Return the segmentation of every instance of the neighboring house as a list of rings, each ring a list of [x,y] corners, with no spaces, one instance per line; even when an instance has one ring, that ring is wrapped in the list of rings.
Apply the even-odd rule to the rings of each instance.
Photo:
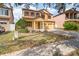
[[[46,10],[44,9],[36,11],[38,10],[25,9],[22,9],[22,18],[24,18],[27,22],[27,27],[28,27],[33,30],[38,31],[52,31],[54,27],[55,22],[52,20],[52,16],[53,17],[51,13],[50,13]]]
[[[5,31],[9,31],[10,24],[13,23],[12,15],[11,10],[11,8],[6,7],[8,6],[2,6],[4,7],[0,7],[0,26],[3,27],[4,27]]]
[[[63,13],[61,13],[53,17],[55,18],[51,19],[55,21],[55,28],[63,28],[63,24],[67,21],[67,22],[71,21],[69,22],[75,22],[79,23],[79,11],[78,11],[73,8],[71,9],[70,9],[66,11]]]

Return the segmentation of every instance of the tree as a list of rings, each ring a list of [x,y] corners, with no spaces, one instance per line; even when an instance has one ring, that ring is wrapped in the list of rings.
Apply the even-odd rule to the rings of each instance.
[[[58,13],[62,12],[60,11],[65,12],[66,6],[66,4],[64,3],[56,3],[56,6],[55,7],[58,11]]]
[[[55,7],[54,5],[55,9],[59,10],[58,11],[59,14],[61,11],[64,12],[66,11],[66,5],[69,5],[73,3],[56,3]]]
[[[22,28],[24,29],[25,28],[27,23],[24,19],[20,19],[16,24],[16,28],[19,28],[17,27]]]
[[[45,7],[45,3],[43,3],[43,8],[44,6],[43,10]]]
[[[24,4],[22,3],[14,3],[14,4],[16,7],[21,6]]]
[[[31,3],[14,3],[14,4],[16,7],[24,5],[25,8],[28,9],[29,9],[31,5],[34,5]]]
[[[47,5],[48,4],[44,3],[43,4],[44,9],[47,9]]]
[[[79,8],[79,3],[74,3],[73,5],[73,9],[74,7],[75,9]]]
[[[55,3],[43,3],[43,7],[45,7],[43,9],[51,8],[54,7]]]
[[[47,3],[48,7],[51,8],[52,4],[53,3]]]
[[[31,5],[34,5],[31,3],[25,3],[24,7],[27,9],[29,9]]]
[[[36,11],[38,8],[39,3],[35,3]]]
[[[30,31],[31,33],[31,30],[27,28],[27,21],[23,20],[25,19],[20,19],[16,24],[16,30],[18,30],[20,32],[25,32],[23,33],[28,32]]]

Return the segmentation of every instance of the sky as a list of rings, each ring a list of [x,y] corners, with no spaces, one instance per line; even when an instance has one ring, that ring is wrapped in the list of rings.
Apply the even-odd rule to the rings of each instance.
[[[12,4],[13,8],[14,20],[15,24],[21,17],[22,19],[22,9],[24,5],[16,7],[14,4]],[[48,11],[54,15],[57,15],[58,14],[56,9],[52,7],[53,8],[47,8]],[[38,11],[39,10],[44,8],[42,4],[43,3],[39,3],[38,7]],[[30,8],[28,9],[36,10],[36,7],[34,6],[30,6]],[[66,6],[68,10],[69,9],[73,7],[73,5],[68,5]]]

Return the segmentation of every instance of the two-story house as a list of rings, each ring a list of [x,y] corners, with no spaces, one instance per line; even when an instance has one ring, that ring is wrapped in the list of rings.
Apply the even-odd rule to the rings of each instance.
[[[46,10],[44,9],[40,10],[36,10],[26,9],[22,9],[22,18],[24,18],[27,22],[27,26],[31,28],[36,31],[52,31],[54,27],[55,22],[51,19],[53,17],[51,13],[50,13]]]
[[[55,28],[63,28],[63,24],[66,22],[74,22],[79,23],[79,11],[75,10],[77,9],[71,8],[73,9],[70,9],[62,13],[60,13],[52,18],[53,21],[54,19],[55,23]]]
[[[54,16],[46,10],[44,9],[36,11],[38,10],[24,9],[22,9],[22,15],[23,13],[22,17],[28,22],[27,25],[27,26],[32,28],[33,30],[40,31],[51,31],[55,28],[64,28],[63,25],[65,22],[74,22],[79,23],[79,11],[78,11],[73,8],[68,10],[67,10],[64,12],[57,14],[59,15]]]
[[[0,7],[0,26],[4,28],[6,30],[4,31],[9,31],[10,24],[13,22],[11,10],[12,9],[5,6],[2,7]]]

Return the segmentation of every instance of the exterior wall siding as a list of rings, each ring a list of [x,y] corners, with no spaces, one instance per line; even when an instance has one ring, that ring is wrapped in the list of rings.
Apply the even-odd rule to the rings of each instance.
[[[63,28],[63,25],[65,21],[65,14],[60,14],[62,15],[59,15],[53,18],[55,19],[53,19],[55,22],[55,28]]]
[[[40,16],[39,17],[36,17],[34,18],[31,15],[27,16],[24,15],[25,12],[29,12],[30,14],[31,12],[37,13],[35,11],[22,10],[22,16],[26,21],[31,21],[32,22],[32,29],[36,31],[45,31],[46,29],[47,31],[52,31],[54,29],[55,22],[51,19],[48,18],[48,16],[51,16],[52,17],[52,15],[48,13],[50,13],[44,10],[42,11],[42,13],[41,12],[39,12],[40,13]],[[42,18],[42,15],[44,15],[44,18]],[[35,15],[36,16],[36,15]],[[40,24],[39,24],[40,23]],[[39,24],[39,25],[38,24]]]
[[[11,9],[8,9],[8,16],[4,15],[6,16],[1,16],[0,14],[0,22],[5,22],[6,20],[6,24],[0,24],[0,26],[4,27],[5,31],[9,31],[10,24],[13,22],[12,16]]]

